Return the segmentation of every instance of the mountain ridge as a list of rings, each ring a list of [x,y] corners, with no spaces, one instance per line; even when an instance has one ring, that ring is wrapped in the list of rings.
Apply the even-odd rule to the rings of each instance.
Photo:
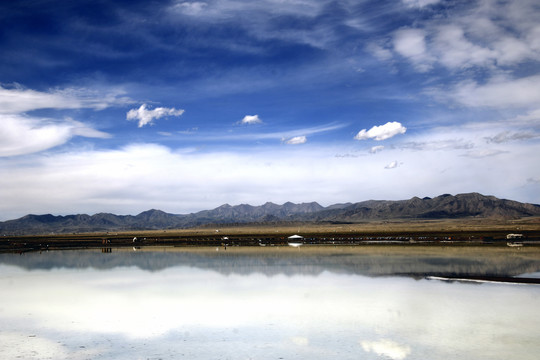
[[[354,222],[397,219],[410,220],[472,218],[491,218],[508,219],[535,216],[540,216],[540,205],[520,202],[488,196],[477,193],[466,193],[457,195],[445,194],[433,198],[427,197],[422,198],[416,197],[406,200],[370,200],[354,203],[335,204],[325,207],[315,202],[296,204],[289,202],[280,205],[269,202],[259,206],[245,204],[233,205],[225,204],[211,210],[205,210],[188,214],[172,214],[156,209],[151,209],[136,215],[117,215],[108,213],[65,215],[66,216],[47,214],[41,215],[29,214],[17,219],[0,222],[0,235],[32,235],[56,233],[73,233],[187,228],[211,224],[300,222]]]

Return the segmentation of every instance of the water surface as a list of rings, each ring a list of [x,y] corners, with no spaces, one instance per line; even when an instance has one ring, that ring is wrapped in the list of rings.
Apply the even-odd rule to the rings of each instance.
[[[100,251],[63,251],[0,256],[0,358],[8,359],[240,359],[536,359],[540,349],[540,309],[540,285],[475,284],[426,280],[425,274],[464,274],[513,276],[540,271],[539,249],[394,247],[328,248],[281,248],[175,249],[171,248]]]

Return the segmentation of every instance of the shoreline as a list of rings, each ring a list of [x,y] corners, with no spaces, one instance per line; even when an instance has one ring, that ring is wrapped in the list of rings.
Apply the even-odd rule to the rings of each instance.
[[[540,247],[540,237],[528,237],[515,242],[508,240],[504,237],[495,238],[478,236],[473,239],[448,236],[429,236],[424,233],[420,236],[400,235],[390,236],[386,234],[379,236],[372,235],[366,236],[356,234],[345,237],[305,237],[301,246],[294,248],[288,244],[286,237],[234,236],[225,238],[219,237],[160,236],[142,237],[98,235],[76,235],[21,237],[6,237],[0,238],[0,253],[19,253],[55,250],[100,249],[107,251],[114,248],[120,249],[143,248],[147,249],[164,247],[169,248],[249,248],[280,248],[303,249],[317,247],[321,248],[360,247],[391,247],[414,248],[431,247],[435,248],[448,247],[467,247],[504,248],[515,251],[519,251],[523,249]]]
[[[183,247],[200,246],[204,247],[235,246],[254,247],[263,246],[287,246],[287,238],[292,235],[302,235],[304,245],[339,246],[345,245],[354,246],[387,246],[391,245],[406,246],[507,246],[518,250],[524,247],[540,246],[540,218],[498,221],[482,219],[423,221],[387,221],[346,224],[328,224],[312,223],[290,224],[273,224],[211,225],[198,228],[180,229],[144,230],[38,235],[0,235],[0,253],[13,252],[39,251],[56,249],[134,247],[170,246]],[[508,238],[508,234],[519,234],[520,238]]]

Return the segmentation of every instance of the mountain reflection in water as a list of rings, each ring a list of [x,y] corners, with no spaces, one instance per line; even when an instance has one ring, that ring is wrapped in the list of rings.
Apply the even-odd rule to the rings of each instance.
[[[280,274],[291,275],[316,275],[325,271],[372,276],[383,276],[396,275],[417,277],[427,275],[461,276],[465,275],[480,276],[512,276],[540,271],[540,247],[529,247],[516,249],[500,247],[477,247],[469,246],[447,247],[372,246],[348,247],[304,247],[300,249],[293,249],[285,247],[263,248],[243,248],[239,247],[217,248],[193,248],[153,247],[133,249],[107,248],[102,257],[99,250],[79,250],[24,253],[21,257],[8,254],[0,254],[0,263],[16,265],[27,269],[80,268],[110,269],[116,267],[134,266],[143,270],[157,271],[176,266],[186,266],[217,271],[223,274],[245,274],[260,273],[270,276]]]
[[[409,247],[386,247],[290,248],[259,249],[231,248],[177,249],[173,248],[99,251],[64,251],[0,255],[0,359],[7,359],[217,359],[380,359],[403,360],[419,359],[446,360],[506,359],[536,360],[540,350],[540,309],[540,285],[485,284],[475,285],[426,280],[420,275],[429,273],[510,275],[540,271],[539,250],[533,247],[520,249],[468,247],[451,248]]]

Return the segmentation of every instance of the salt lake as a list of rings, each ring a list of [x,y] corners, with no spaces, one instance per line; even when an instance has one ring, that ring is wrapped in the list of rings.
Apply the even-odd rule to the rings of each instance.
[[[426,276],[519,276],[538,277],[540,270],[540,247],[515,248],[480,246],[395,246],[313,247],[305,246],[297,249],[285,247],[247,248],[144,248],[56,251],[0,255],[0,358],[5,359],[391,359],[537,359],[540,352],[540,285],[488,283],[431,280]]]

